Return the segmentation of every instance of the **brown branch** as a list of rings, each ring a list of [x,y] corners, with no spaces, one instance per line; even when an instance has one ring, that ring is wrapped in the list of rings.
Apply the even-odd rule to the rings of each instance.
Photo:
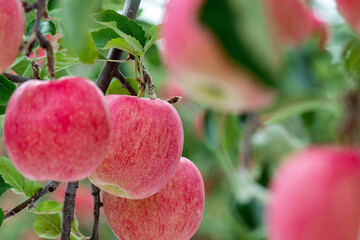
[[[119,70],[115,72],[114,77],[119,80],[119,83],[120,81],[122,87],[128,90],[129,92],[132,96],[136,96],[137,95],[135,91],[127,80],[125,76],[124,76]]]
[[[20,84],[25,82],[31,80],[31,78],[15,75],[7,73],[3,73],[4,76],[9,80],[15,83],[19,83]]]
[[[91,236],[90,240],[98,240],[99,238],[99,223],[100,211],[100,207],[102,207],[102,203],[100,199],[100,189],[94,185],[92,184],[91,184],[93,199],[94,197],[94,220],[92,238]]]
[[[46,50],[47,64],[48,69],[51,80],[55,78],[55,63],[54,52],[51,44],[49,40],[41,33],[40,28],[41,21],[42,17],[48,18],[46,0],[37,0],[36,3],[32,4],[27,3],[23,3],[26,12],[27,8],[32,10],[36,9],[37,11],[36,16],[36,20],[33,31],[29,35],[29,37],[24,46],[24,51],[25,55],[29,56],[33,50],[34,47],[37,40],[39,41],[40,47]]]
[[[111,81],[115,76],[119,70],[120,63],[116,62],[106,62],[99,77],[97,81],[97,84],[104,94],[106,94],[106,93]],[[141,0],[126,0],[123,12],[124,12],[125,15],[131,19],[135,19],[138,11]],[[124,52],[118,49],[112,48],[109,53],[108,55],[108,59],[113,60],[121,60],[123,53]]]
[[[14,216],[21,211],[27,207],[31,206],[43,196],[46,194],[54,192],[57,188],[59,186],[60,182],[54,181],[50,181],[45,187],[35,193],[33,196],[11,210],[12,211],[7,212],[4,218],[4,221],[13,216]]]
[[[75,204],[76,194],[77,189],[79,185],[79,181],[75,181],[77,182],[69,182],[65,192],[65,196],[64,201],[62,212],[63,219],[62,224],[61,236],[60,240],[69,240],[70,238],[71,229],[71,225],[74,219]]]

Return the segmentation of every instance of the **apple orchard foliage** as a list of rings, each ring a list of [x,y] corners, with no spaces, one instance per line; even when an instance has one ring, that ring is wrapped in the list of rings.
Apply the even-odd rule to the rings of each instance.
[[[34,11],[24,15],[20,0],[0,0],[0,74],[0,111],[3,128],[0,132],[0,147],[4,136],[7,156],[0,157],[0,196],[10,189],[28,199],[43,187],[33,180],[77,181],[87,178],[102,190],[103,215],[115,235],[120,239],[138,240],[145,239],[188,240],[194,235],[194,239],[305,240],[358,240],[360,223],[360,153],[357,147],[359,138],[360,74],[359,68],[360,44],[360,4],[354,0],[337,0],[338,9],[349,25],[329,26],[314,13],[309,1],[291,0],[223,0],[169,0],[162,26],[155,26],[143,21],[133,21],[120,14],[120,3],[110,0],[97,0],[48,1],[49,18],[42,18],[39,30],[53,44],[56,79],[50,79],[47,57],[37,42],[28,57],[23,54],[36,24]],[[61,229],[64,189],[60,189],[47,201],[46,196],[27,210],[35,215],[32,226],[39,237],[52,239],[60,237]],[[114,79],[104,95],[93,82],[100,74],[99,62],[107,61],[108,49],[121,49],[130,58],[121,62],[121,75]],[[75,208],[80,221],[91,225],[92,209],[87,216],[80,205],[94,207],[85,183],[78,191]],[[78,221],[75,217],[69,239],[86,239]],[[174,96],[183,91],[187,100],[173,106],[161,98]],[[5,222],[0,229],[0,238],[15,239],[9,229],[11,223]],[[15,85],[10,80],[21,76],[42,78]],[[175,80],[184,88],[175,91],[165,86]],[[152,82],[159,88],[159,99],[151,92]],[[123,81],[128,83],[139,96],[131,96]],[[99,239],[112,239],[102,229]],[[39,62],[39,71],[32,65],[31,60]],[[189,156],[200,168],[202,175],[194,163],[182,156]],[[0,209],[0,224],[6,212]],[[162,36],[163,41],[153,45]]]

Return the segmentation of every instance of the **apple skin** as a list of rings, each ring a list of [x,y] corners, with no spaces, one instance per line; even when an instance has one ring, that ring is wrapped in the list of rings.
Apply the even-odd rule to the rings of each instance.
[[[19,52],[21,47],[24,30],[24,16],[22,4],[19,0],[0,0],[0,63],[0,74],[4,72],[13,62],[16,58]]]
[[[180,160],[182,152],[184,136],[181,120],[177,112],[174,107],[165,101],[158,99],[153,100],[144,98],[138,98],[133,96],[117,95],[107,95],[106,99],[109,107],[111,123],[111,139],[107,155],[102,163],[89,177],[90,181],[95,185],[104,190],[114,195],[132,199],[140,199],[148,197],[159,191],[168,181],[175,170]]]
[[[227,112],[238,112],[256,110],[260,109],[268,105],[273,97],[274,93],[264,86],[251,74],[231,60],[226,54],[215,38],[198,20],[198,12],[204,1],[202,0],[171,0],[167,6],[166,16],[163,24],[164,54],[165,60],[176,79],[183,85],[189,96],[202,103],[214,109]]]
[[[9,156],[17,169],[29,179],[40,180],[75,181],[87,177],[104,159],[110,138],[110,124],[109,115],[104,96],[95,84],[87,79],[79,77],[66,77],[53,81],[30,80],[18,87],[9,100],[4,121],[4,133],[5,145]]]
[[[194,164],[189,160],[182,157],[180,163],[167,185],[157,193],[148,198],[140,200],[134,200],[117,197],[104,192],[103,197],[103,202],[105,214],[110,227],[118,238],[124,240],[188,240],[195,233],[201,221],[204,207],[205,196],[204,185],[200,172]]]
[[[356,0],[336,0],[338,8],[340,12],[347,22],[351,27],[354,31],[356,33],[360,36],[360,14],[359,16],[360,8],[360,1]]]
[[[353,240],[358,239],[359,235],[360,217],[360,153],[357,149],[333,146],[316,146],[305,150],[292,156],[279,171],[271,187],[271,192],[269,205],[267,211],[267,218],[270,240],[317,240],[321,239],[334,240]]]

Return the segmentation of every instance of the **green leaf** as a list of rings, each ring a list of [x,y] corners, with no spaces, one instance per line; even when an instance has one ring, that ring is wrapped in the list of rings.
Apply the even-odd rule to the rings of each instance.
[[[57,52],[55,54],[55,71],[56,73],[69,67],[75,64],[81,63],[80,62],[79,58],[70,56],[65,53]],[[45,78],[49,76],[49,74],[46,66],[44,66],[41,71],[40,76],[41,78]],[[96,53],[97,55],[97,52]]]
[[[0,105],[5,106],[6,106],[13,92],[15,91],[16,87],[16,86],[3,75],[0,75]]]
[[[25,194],[27,197],[31,197],[38,191],[42,189],[42,186],[36,182],[31,180],[27,181],[26,181],[24,185],[24,190]]]
[[[76,216],[74,214],[74,220],[71,224],[72,231],[76,233],[79,233],[80,232],[79,227],[79,222]]]
[[[16,73],[19,75],[24,76],[30,76],[32,75],[31,68],[31,60],[26,57],[27,56],[22,55],[18,57],[17,58],[13,64],[12,63],[11,69]],[[27,74],[30,73],[30,75]]]
[[[61,215],[58,213],[54,214],[38,214],[35,219],[33,226],[34,230],[39,237],[49,239],[54,239],[60,236],[61,232]]]
[[[5,182],[11,186],[13,191],[18,194],[25,193],[24,189],[25,179],[16,169],[8,158],[4,157],[0,157],[0,174],[3,178]]]
[[[58,202],[49,200],[48,201],[42,202],[38,207],[37,212],[46,214],[53,213],[58,213],[62,211],[62,204]]]
[[[92,36],[94,40],[96,47],[100,49],[103,49],[110,40],[121,37],[115,32],[115,31],[109,28],[105,28],[98,30],[91,33]]]
[[[70,240],[81,240],[83,239],[75,234],[76,233],[71,232],[70,235]]]
[[[121,85],[121,84],[118,79],[113,79],[107,91],[106,95],[113,94],[130,95],[130,94],[127,89],[123,88]],[[133,78],[127,78],[128,81],[135,91],[137,94],[138,92],[138,82]]]
[[[40,25],[40,29],[41,33],[45,36],[45,35],[49,34],[54,36],[56,33],[56,27],[54,23],[50,21],[41,21]],[[26,28],[25,35],[27,36],[29,35],[31,31],[33,31],[36,20],[33,20],[28,24]]]
[[[5,182],[2,176],[0,174],[0,198],[9,188],[10,190],[11,186]]]
[[[72,0],[70,1],[64,1],[63,6],[64,9],[61,15],[62,25],[64,36],[63,43],[66,48],[72,53],[79,57],[80,60],[85,63],[92,64],[96,58],[96,49],[95,44],[88,29],[89,17],[93,7],[96,0]]]
[[[136,53],[135,49],[122,38],[117,38],[109,41],[104,48],[105,49],[116,48],[132,54],[135,55],[136,55]]]
[[[0,104],[0,115],[4,115],[6,111],[6,106],[1,106]]]
[[[104,10],[94,16],[94,19],[105,26],[110,28],[118,34],[127,42],[137,51],[142,51],[143,47],[145,47],[146,41],[147,40],[145,32],[141,25],[137,23],[133,20],[112,10]]]
[[[0,208],[0,227],[2,225],[5,215],[5,214],[3,210],[3,209]]]
[[[278,84],[274,76],[275,70],[273,63],[273,50],[267,30],[266,20],[263,13],[263,1],[259,0],[246,1],[230,0],[219,1],[215,0],[207,0],[204,5],[200,15],[200,19],[209,29],[221,43],[228,55],[240,65],[248,70],[256,76],[259,81],[268,86],[274,87]]]
[[[162,26],[162,24],[160,24],[155,26],[150,29],[150,35],[148,39],[144,48],[144,52],[145,52],[160,38],[160,34],[159,33]]]

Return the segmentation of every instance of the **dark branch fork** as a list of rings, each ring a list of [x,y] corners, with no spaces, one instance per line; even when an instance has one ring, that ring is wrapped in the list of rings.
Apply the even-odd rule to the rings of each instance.
[[[24,53],[28,56],[30,55],[34,47],[37,40],[39,40],[40,47],[46,50],[47,61],[47,65],[49,73],[51,79],[55,79],[55,61],[53,49],[51,44],[49,40],[41,33],[40,28],[41,21],[42,17],[48,18],[47,8],[46,4],[46,0],[37,0],[34,4],[30,4],[26,2],[22,2],[26,12],[28,12],[36,9],[37,11],[36,15],[36,19],[33,31],[30,34],[28,39],[25,44],[24,49]]]

